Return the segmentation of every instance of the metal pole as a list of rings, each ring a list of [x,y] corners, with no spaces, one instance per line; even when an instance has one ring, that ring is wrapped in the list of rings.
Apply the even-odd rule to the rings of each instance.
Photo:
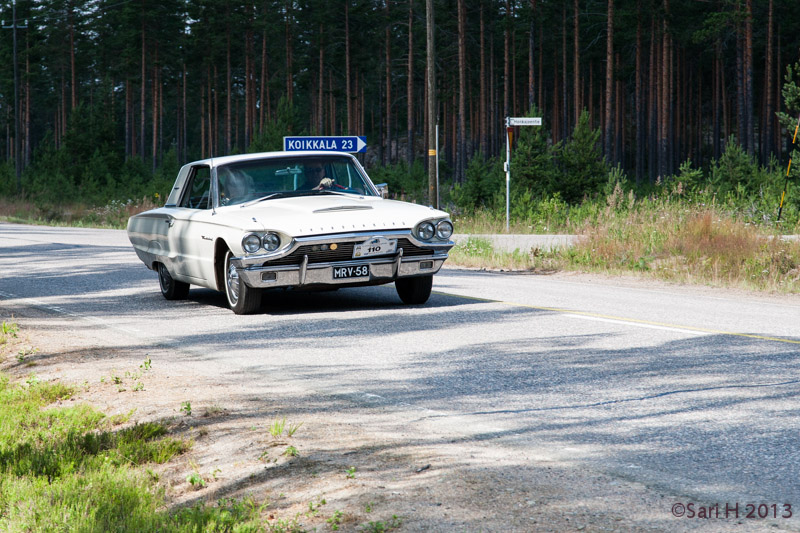
[[[17,47],[17,29],[16,6],[16,1],[12,0],[12,22],[13,44],[14,98],[14,114],[15,128],[14,147],[15,169],[16,174],[17,194],[21,193],[21,165],[22,159],[20,155],[21,148],[20,137],[19,108],[18,89],[18,70]]]
[[[435,130],[436,132],[435,146],[436,156],[436,201],[435,205],[436,209],[440,209],[439,194],[439,129],[438,116]]]
[[[510,218],[510,180],[511,176],[510,169],[510,145],[511,141],[509,133],[510,132],[509,119],[507,116],[505,121],[506,125],[506,157],[507,157],[505,165],[506,177],[506,231],[509,232]]]

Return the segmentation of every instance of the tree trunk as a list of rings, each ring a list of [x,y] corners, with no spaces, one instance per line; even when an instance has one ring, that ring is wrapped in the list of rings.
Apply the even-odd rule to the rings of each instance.
[[[560,95],[558,66],[560,62],[558,56],[558,52],[554,50],[553,55],[553,89],[552,134],[554,141],[563,138],[560,109],[561,109]]]
[[[767,60],[764,69],[766,78],[764,92],[765,101],[764,124],[764,133],[763,162],[767,162],[774,149],[773,127],[775,112],[772,95],[774,94],[772,78],[773,61],[772,54],[772,47],[774,22],[773,13],[773,0],[769,0],[769,5],[767,17],[767,41],[766,46]]]
[[[350,0],[345,0],[345,77],[346,91],[347,135],[353,135],[353,111],[352,104],[353,98],[351,94],[351,59],[350,44],[349,21],[349,8]]]
[[[574,25],[573,23],[574,37],[573,55],[574,57],[573,74],[574,108],[574,125],[578,123],[582,107],[580,95],[580,60],[579,37],[579,9],[578,0],[574,0],[573,6],[574,16]]]
[[[141,39],[142,44],[141,63],[141,83],[140,122],[140,155],[144,161],[145,155],[146,99],[146,36],[144,16],[144,2],[143,0],[142,5],[143,10],[142,15],[142,35]]]
[[[71,0],[68,7],[69,31],[70,61],[71,75],[71,109],[75,109],[78,103],[77,90],[77,80],[75,58],[74,29],[74,4]],[[12,23],[16,24],[16,20]]]
[[[750,150],[746,144],[746,128],[745,106],[746,98],[745,79],[745,54],[744,49],[745,45],[744,41],[743,30],[739,15],[741,15],[741,6],[737,4],[736,9],[737,18],[736,27],[736,53],[737,97],[736,105],[737,121],[737,139],[739,143],[745,150]]]
[[[566,5],[562,5],[562,40],[561,53],[562,75],[561,89],[562,93],[561,99],[562,105],[561,111],[562,131],[562,138],[567,139],[570,135],[570,129],[568,107],[568,78],[567,55]]]
[[[414,87],[413,80],[413,54],[414,50],[413,45],[413,0],[409,0],[408,5],[408,41],[407,86],[407,144],[406,161],[410,170],[414,160],[414,104],[413,91]]]
[[[317,109],[318,116],[316,126],[319,135],[324,135],[324,102],[323,98],[324,80],[324,58],[323,37],[324,27],[320,22],[319,32],[318,72],[317,70],[318,82]],[[347,135],[350,135],[349,130],[349,118],[348,120],[348,130]],[[349,93],[346,97],[349,99]]]
[[[232,150],[232,90],[231,45],[230,12],[229,6],[226,2],[226,98],[225,121],[225,155],[231,154]]]
[[[721,125],[720,107],[722,101],[721,78],[721,62],[720,58],[721,52],[721,45],[718,39],[715,44],[714,69],[714,78],[713,89],[714,93],[712,98],[713,102],[713,158],[718,160],[721,154],[720,149],[720,139],[722,134]]]
[[[384,165],[386,165],[392,160],[391,139],[391,100],[392,96],[391,89],[391,31],[390,6],[390,0],[385,0],[385,14],[386,18],[385,37],[385,74],[386,78],[385,99],[385,135],[386,149],[384,153]]]
[[[644,94],[643,83],[643,56],[642,52],[643,40],[643,29],[642,24],[643,20],[641,0],[637,1],[637,22],[636,45],[635,70],[635,110],[636,114],[635,125],[636,130],[635,167],[635,179],[637,185],[641,185],[644,174],[644,148],[646,144],[646,140],[644,128],[644,112],[643,98]]]
[[[267,57],[267,37],[266,30],[263,30],[262,37],[261,74],[260,78],[259,115],[259,131],[263,131],[265,116],[269,117],[268,111],[269,107],[268,100],[269,96],[265,102],[265,91],[268,96],[268,86],[269,82],[268,78]]]
[[[458,117],[457,133],[456,164],[456,172],[455,181],[462,184],[465,180],[466,160],[465,124],[466,104],[465,100],[466,92],[466,17],[464,0],[457,0],[458,20],[458,40],[459,74]]]
[[[157,167],[158,151],[158,136],[159,114],[159,83],[158,56],[158,42],[156,40],[153,55],[153,75],[152,98],[152,169],[154,173]]]
[[[286,97],[290,105],[293,101],[293,54],[291,33],[291,29],[293,24],[292,15],[292,10],[293,0],[287,0],[286,5],[285,34],[286,66]]]
[[[604,124],[604,135],[605,155],[608,162],[612,162],[613,153],[612,150],[613,142],[612,119],[613,85],[613,63],[614,59],[613,48],[613,34],[614,0],[608,0],[607,31],[606,66]]]
[[[534,82],[535,78],[534,74],[535,70],[534,54],[535,54],[536,6],[536,0],[530,0],[531,14],[531,18],[529,26],[528,51],[528,111],[533,110],[535,101],[534,100],[535,87]]]
[[[31,88],[30,52],[29,44],[29,40],[26,35],[25,93],[25,108],[23,121],[24,129],[24,147],[22,152],[23,156],[23,168],[30,165],[32,153],[31,138],[31,109],[32,105]]]
[[[744,70],[745,92],[745,126],[746,148],[750,154],[754,154],[754,129],[753,106],[754,99],[753,92],[753,27],[752,0],[746,0],[745,27]]]
[[[662,42],[661,65],[661,84],[659,130],[659,175],[663,182],[668,172],[668,148],[670,91],[670,50],[669,31],[667,19],[669,11],[669,5],[668,0],[664,0],[664,10],[665,16],[662,22],[663,31]]]
[[[183,133],[182,140],[182,148],[179,162],[183,163],[186,161],[188,152],[188,131],[187,124],[188,120],[187,115],[188,115],[187,102],[187,71],[185,61],[183,64],[182,76],[183,80],[182,95],[182,129]]]
[[[480,104],[479,108],[480,122],[480,149],[485,161],[489,156],[488,118],[487,99],[487,79],[485,49],[485,21],[483,0],[481,0],[480,9]]]
[[[206,159],[206,119],[205,115],[206,111],[205,107],[206,107],[205,89],[201,88],[201,98],[200,121],[200,149],[201,159]]]
[[[648,131],[648,173],[650,182],[653,182],[657,173],[656,158],[657,150],[657,129],[658,114],[657,110],[658,94],[658,78],[656,75],[658,42],[656,38],[656,22],[654,13],[651,17],[649,71],[649,91],[648,108],[649,112]]]

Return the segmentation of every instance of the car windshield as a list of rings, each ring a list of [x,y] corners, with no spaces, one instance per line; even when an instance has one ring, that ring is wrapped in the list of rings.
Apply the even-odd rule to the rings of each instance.
[[[219,199],[220,206],[240,204],[253,200],[271,198],[284,198],[290,196],[301,196],[334,192],[364,196],[375,196],[373,189],[350,158],[342,156],[334,156],[269,158],[231,163],[217,168]]]

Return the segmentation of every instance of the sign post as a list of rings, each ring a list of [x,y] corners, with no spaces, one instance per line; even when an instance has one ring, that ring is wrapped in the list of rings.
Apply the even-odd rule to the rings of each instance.
[[[514,126],[542,126],[542,117],[506,117],[505,121],[506,131],[506,161],[504,167],[506,175],[506,231],[509,231],[510,221],[510,185],[511,173],[510,168],[511,148]]]
[[[284,151],[329,151],[338,152],[361,153],[366,152],[367,145],[365,136],[319,136],[297,137],[288,137],[284,136]]]

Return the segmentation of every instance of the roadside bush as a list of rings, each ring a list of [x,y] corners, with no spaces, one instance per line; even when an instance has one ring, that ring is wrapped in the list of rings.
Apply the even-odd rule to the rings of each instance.
[[[554,148],[548,141],[548,131],[544,125],[536,127],[520,127],[519,139],[513,151],[511,164],[512,186],[514,190],[521,193],[529,190],[534,198],[547,197],[556,192],[560,194],[559,183],[561,179],[561,171],[556,166],[554,159]],[[539,112],[534,109],[527,116],[538,116]]]
[[[464,183],[455,185],[451,195],[455,204],[460,210],[469,212],[479,208],[486,208],[493,209],[504,205],[505,189],[505,177],[501,160],[497,158],[491,158],[485,161],[481,154],[476,154],[468,163],[466,171],[466,178]]]
[[[16,178],[15,169],[12,161],[6,161],[4,162],[0,162],[0,197],[6,196],[10,196],[16,193]]]
[[[554,148],[555,152],[555,158],[562,171],[550,192],[558,192],[566,202],[572,204],[580,202],[584,198],[590,198],[600,191],[605,183],[609,172],[609,167],[601,153],[599,145],[600,133],[599,129],[592,130],[589,125],[589,115],[584,109],[570,139]]]

